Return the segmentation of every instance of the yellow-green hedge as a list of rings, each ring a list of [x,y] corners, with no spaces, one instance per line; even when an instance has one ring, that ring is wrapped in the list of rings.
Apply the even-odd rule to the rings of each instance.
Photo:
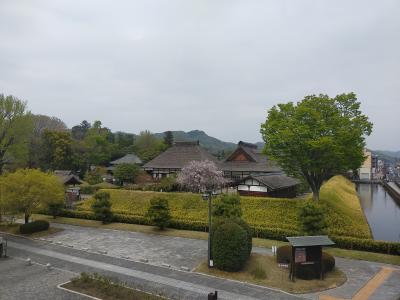
[[[162,196],[168,199],[172,220],[177,224],[192,223],[204,225],[207,221],[207,202],[203,200],[199,194],[185,193],[165,193],[146,191],[118,190],[107,189],[111,196],[112,208],[113,213],[123,216],[145,217],[151,199],[156,196]],[[371,238],[370,231],[358,200],[354,185],[343,177],[337,176],[326,183],[321,190],[321,203],[323,204],[328,225],[328,231],[329,235],[363,238]],[[252,228],[262,228],[261,232],[276,232],[278,236],[283,232],[297,233],[299,229],[298,220],[298,208],[303,200],[295,199],[285,199],[250,197],[241,197],[241,205],[244,218]],[[87,200],[77,207],[79,212],[91,212],[92,200]]]

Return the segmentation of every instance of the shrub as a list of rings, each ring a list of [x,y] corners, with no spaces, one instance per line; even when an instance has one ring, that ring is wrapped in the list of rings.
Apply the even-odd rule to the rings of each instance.
[[[53,216],[54,219],[59,215],[64,207],[64,203],[52,203],[48,204],[48,213]]]
[[[238,271],[242,269],[248,257],[247,234],[243,228],[233,221],[228,221],[216,228],[212,241],[212,253],[215,266],[219,269],[226,271]]]
[[[92,209],[97,220],[102,220],[103,224],[111,222],[113,218],[113,215],[111,211],[110,195],[108,192],[97,192],[94,197],[95,199],[94,203],[92,205]]]
[[[283,245],[285,246],[278,247],[276,253],[277,263],[284,264],[288,264],[291,262],[292,252],[292,247],[289,245]]]
[[[168,226],[171,218],[169,210],[168,200],[164,198],[160,197],[154,197],[150,202],[150,206],[146,215],[149,220],[155,225],[159,227],[159,229],[163,230],[166,226]]]
[[[240,196],[235,194],[224,194],[216,199],[216,200],[213,204],[213,216],[231,218],[231,217],[240,218],[242,215],[242,213],[240,201]]]
[[[333,270],[335,266],[335,258],[331,255],[325,252],[322,253],[323,267],[324,273],[325,273],[329,272]]]
[[[48,230],[49,226],[50,226],[48,221],[42,220],[37,220],[32,222],[24,224],[19,226],[20,233],[25,234],[29,234],[37,232],[42,231]]]
[[[233,222],[237,224],[243,229],[245,230],[246,234],[247,255],[247,258],[249,258],[252,250],[252,243],[253,231],[249,225],[243,220],[239,218],[214,218],[212,222],[211,237],[212,239],[214,235],[219,226],[226,223]]]
[[[318,235],[324,233],[327,225],[324,218],[324,214],[323,210],[319,204],[312,200],[308,200],[300,207],[299,214],[299,219],[301,226],[302,232],[308,235]]]

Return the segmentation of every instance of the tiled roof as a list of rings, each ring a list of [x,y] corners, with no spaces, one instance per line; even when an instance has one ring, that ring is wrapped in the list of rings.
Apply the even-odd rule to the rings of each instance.
[[[217,163],[217,159],[200,146],[198,142],[176,142],[174,145],[144,165],[144,169],[164,168],[175,169],[181,169],[191,161],[201,161],[208,160]]]
[[[292,246],[296,247],[317,246],[330,246],[336,244],[327,236],[300,236],[298,237],[287,237],[287,239]]]
[[[73,174],[71,170],[55,170],[54,173],[64,185],[71,184],[80,184],[84,183],[79,179],[79,177]]]
[[[142,162],[142,161],[137,155],[133,154],[126,154],[126,155],[116,160],[110,162],[110,164],[114,165],[123,164],[141,164]]]
[[[241,182],[243,182],[248,179],[252,179],[256,180],[262,184],[266,186],[272,190],[277,190],[294,186],[298,185],[300,183],[299,180],[295,179],[296,178],[289,177],[283,174],[259,174],[261,175],[252,174],[242,180]]]
[[[238,148],[235,150],[233,154],[220,164],[220,168],[225,171],[250,172],[255,172],[259,173],[261,172],[265,173],[276,172],[282,172],[281,168],[274,162],[266,158],[268,157],[257,150],[257,145],[244,142],[240,141],[238,144]],[[243,151],[250,159],[250,161],[237,161],[231,160],[238,151]]]

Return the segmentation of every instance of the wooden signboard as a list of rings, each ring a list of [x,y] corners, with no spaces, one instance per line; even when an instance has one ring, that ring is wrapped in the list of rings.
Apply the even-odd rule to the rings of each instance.
[[[306,261],[306,248],[295,248],[295,263],[305,263]]]

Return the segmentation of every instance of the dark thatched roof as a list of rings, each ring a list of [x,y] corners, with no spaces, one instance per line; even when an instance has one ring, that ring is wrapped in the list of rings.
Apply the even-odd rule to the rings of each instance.
[[[292,187],[297,185],[301,182],[300,181],[294,178],[286,176],[287,175],[281,174],[252,174],[241,180],[241,182],[245,182],[248,179],[252,179],[256,180],[261,184],[268,187],[269,189],[274,190],[278,190],[287,188]]]
[[[79,179],[79,177],[73,174],[71,170],[55,170],[54,173],[64,185],[71,185],[80,184],[84,183]]]
[[[272,173],[282,172],[281,168],[274,162],[267,159],[267,156],[263,154],[257,149],[257,145],[240,141],[237,148],[224,162],[220,164],[221,169],[225,171],[242,172]],[[235,156],[240,153],[243,153],[247,159],[246,161],[238,161],[234,160]]]
[[[175,144],[149,162],[144,165],[144,170],[159,169],[181,169],[191,161],[203,161],[208,160],[217,163],[217,159],[200,146],[198,142],[175,142]]]
[[[142,161],[137,155],[133,154],[126,154],[126,155],[120,158],[110,162],[111,165],[128,164],[142,164]]]

